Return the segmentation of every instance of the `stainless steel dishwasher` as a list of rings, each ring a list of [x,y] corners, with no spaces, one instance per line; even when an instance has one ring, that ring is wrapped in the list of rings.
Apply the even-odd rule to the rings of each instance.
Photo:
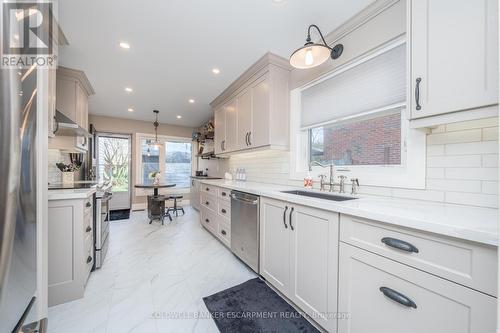
[[[231,249],[233,253],[257,273],[259,273],[259,205],[260,197],[255,195],[237,191],[231,191]]]

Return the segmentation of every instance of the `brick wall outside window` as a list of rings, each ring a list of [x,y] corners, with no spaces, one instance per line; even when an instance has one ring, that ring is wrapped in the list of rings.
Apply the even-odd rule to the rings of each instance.
[[[357,121],[341,125],[312,129],[310,133],[311,137],[311,160],[329,163],[333,161],[335,165],[397,165],[401,163],[401,124],[400,113],[398,113],[365,120]]]

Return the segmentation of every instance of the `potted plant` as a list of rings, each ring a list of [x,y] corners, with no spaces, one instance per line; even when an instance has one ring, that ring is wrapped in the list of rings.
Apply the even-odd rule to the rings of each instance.
[[[152,179],[153,179],[153,184],[156,185],[160,184],[161,178],[161,173],[158,171],[154,171],[149,174],[149,178]]]
[[[72,162],[67,164],[63,162],[59,162],[57,163],[56,164],[57,168],[62,172],[62,183],[65,184],[72,184],[74,181],[74,172],[79,170],[82,164],[82,162]]]

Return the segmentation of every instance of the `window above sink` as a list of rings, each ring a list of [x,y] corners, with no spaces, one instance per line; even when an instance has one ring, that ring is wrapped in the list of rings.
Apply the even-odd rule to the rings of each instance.
[[[307,174],[309,163],[315,161],[336,166],[335,175],[343,174],[349,178],[358,178],[363,185],[414,188],[425,188],[425,169],[426,135],[425,131],[410,129],[406,105],[407,101],[407,50],[406,37],[402,36],[358,58],[351,60],[312,82],[291,91],[291,154],[290,175],[292,179],[303,179]],[[315,166],[310,174],[317,180],[320,174],[324,174],[325,170]]]

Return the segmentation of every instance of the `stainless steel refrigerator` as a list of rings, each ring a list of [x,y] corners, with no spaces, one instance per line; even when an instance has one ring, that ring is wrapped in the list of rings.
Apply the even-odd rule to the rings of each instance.
[[[37,70],[0,69],[0,230],[0,332],[19,332],[26,322],[33,319],[37,278],[36,269],[36,147],[35,137],[36,131],[37,95]]]

